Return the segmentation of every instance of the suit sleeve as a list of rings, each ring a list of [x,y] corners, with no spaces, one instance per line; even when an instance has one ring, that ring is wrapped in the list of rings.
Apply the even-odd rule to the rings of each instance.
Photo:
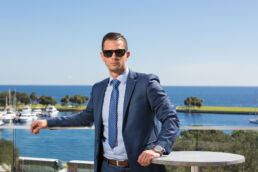
[[[57,126],[92,126],[94,121],[93,108],[93,97],[91,92],[91,97],[87,106],[86,109],[85,109],[80,113],[73,115],[58,117],[47,119],[48,127]]]
[[[147,91],[148,100],[150,104],[151,110],[155,113],[156,117],[162,124],[161,130],[155,143],[155,145],[159,145],[165,148],[167,154],[169,154],[171,151],[172,146],[176,138],[176,135],[179,129],[179,121],[173,106],[164,90],[161,86],[159,82],[159,78],[158,77],[154,75],[150,75],[148,84]]]

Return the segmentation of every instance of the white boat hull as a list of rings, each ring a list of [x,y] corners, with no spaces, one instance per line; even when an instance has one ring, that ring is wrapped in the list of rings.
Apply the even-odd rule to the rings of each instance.
[[[10,114],[6,114],[2,117],[2,121],[5,123],[12,123],[16,117],[16,114],[12,113]]]
[[[53,106],[49,106],[46,110],[46,114],[45,112],[46,116],[51,117],[56,117],[57,116],[59,111]]]
[[[28,116],[26,117],[20,117],[19,120],[21,123],[25,123],[32,122],[38,119],[38,117],[34,116]]]
[[[36,107],[36,108],[32,110],[32,115],[40,116],[42,113],[42,111],[40,107]]]
[[[15,118],[5,118],[1,120],[5,123],[12,123],[14,119]]]
[[[56,117],[57,116],[59,111],[55,111],[53,112],[47,112],[47,116],[52,117]]]
[[[252,123],[258,124],[258,118],[254,119],[249,119],[249,122]]]

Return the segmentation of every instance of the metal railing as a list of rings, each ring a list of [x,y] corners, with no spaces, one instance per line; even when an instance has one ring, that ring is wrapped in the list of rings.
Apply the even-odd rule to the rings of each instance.
[[[258,127],[254,127],[238,126],[182,126],[181,125],[180,130],[236,130],[253,131],[258,131]],[[51,130],[64,129],[84,129],[82,130],[89,129],[94,129],[94,127],[78,127],[75,126],[71,127],[49,127],[44,129],[48,129]],[[0,126],[0,129],[30,129],[30,126],[20,126],[12,125],[14,126],[7,125],[9,126]]]
[[[181,126],[180,128],[180,132],[189,131],[194,131],[194,137],[190,138],[189,140],[185,140],[184,144],[185,144],[183,149],[181,149],[181,142],[177,143],[180,137],[179,136],[173,148],[177,150],[175,151],[182,151],[180,150],[186,151],[191,148],[187,145],[191,144],[195,144],[193,150],[198,151],[202,151],[202,146],[205,145],[214,143],[207,141],[203,141],[201,135],[203,131],[244,131],[242,132],[248,131],[257,133],[258,129],[258,127],[233,126]],[[31,126],[5,125],[4,126],[0,126],[0,130],[2,129],[13,130],[13,150],[15,149],[16,145],[16,139],[15,141],[16,135],[16,130],[29,130]],[[45,129],[50,130],[61,130],[65,129],[72,130],[94,130],[94,127],[50,127]],[[83,162],[81,162],[76,166],[83,166],[83,164],[91,168],[88,169],[90,169],[94,168],[91,160],[90,162],[85,164],[86,161]],[[71,168],[77,163],[73,161],[67,163],[68,166],[69,164]],[[174,171],[176,167],[168,167],[169,171]],[[232,143],[217,143],[219,144],[229,146],[227,145]],[[242,167],[243,171],[249,171],[245,169],[247,168]],[[243,148],[239,148],[241,149],[245,149],[245,145],[243,143]],[[255,150],[254,151],[258,149],[254,147],[250,148]],[[255,166],[257,167],[257,164],[252,164]],[[223,148],[222,151],[226,151]],[[253,150],[248,150],[250,151],[248,152],[253,151]],[[203,145],[203,142],[207,142],[205,143]],[[182,170],[184,169],[180,170],[183,171],[186,169]],[[208,134],[210,133],[206,133],[204,134]],[[256,140],[256,144],[258,144],[257,142]],[[182,168],[186,168],[188,167],[184,167]],[[208,148],[210,147],[205,147]],[[210,150],[213,151],[215,150]],[[254,163],[256,162],[251,162]],[[178,167],[181,168],[183,167]]]

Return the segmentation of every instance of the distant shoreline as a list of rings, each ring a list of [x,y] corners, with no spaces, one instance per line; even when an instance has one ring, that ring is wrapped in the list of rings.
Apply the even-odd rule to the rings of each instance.
[[[40,87],[44,86],[49,87],[71,87],[69,86],[76,87],[91,87],[95,84],[89,85],[91,84],[84,84],[86,85],[80,84],[70,84],[72,85],[66,84],[59,84],[61,85],[55,84],[50,85],[44,84],[0,84],[0,87],[18,87],[22,87],[26,86],[33,87]],[[217,87],[223,87],[227,88],[227,87],[244,88],[257,88],[258,86],[258,85],[170,85],[162,84],[163,87],[212,87],[218,88]]]
[[[79,112],[86,108],[86,105],[63,105],[58,104],[54,105],[58,111],[63,112]],[[33,109],[34,108],[39,107],[44,110],[48,106],[40,104],[37,104],[33,105],[19,105],[17,106],[17,110],[19,110],[19,111],[23,109],[25,106],[29,106]],[[3,110],[5,107],[4,106],[0,106],[0,110]]]
[[[250,107],[234,107],[214,106],[207,106],[195,107],[177,106],[176,109],[177,112],[184,113],[201,113],[220,114],[235,114],[254,115],[256,112],[258,115],[258,108]],[[66,105],[56,104],[55,106],[59,112],[79,112],[84,111],[82,110],[86,108],[86,105]],[[45,105],[40,104],[36,104],[34,105],[19,105],[17,106],[17,110],[21,110],[26,106],[30,106],[32,109],[36,107],[40,107],[43,110],[45,110],[47,106]],[[6,107],[3,106],[0,106],[0,110],[2,110]]]
[[[177,112],[188,113],[203,113],[220,114],[237,114],[254,115],[256,113],[258,113],[258,108],[250,107],[232,107],[214,106],[203,106],[199,108],[200,107],[191,107],[181,106],[177,106],[176,108]]]

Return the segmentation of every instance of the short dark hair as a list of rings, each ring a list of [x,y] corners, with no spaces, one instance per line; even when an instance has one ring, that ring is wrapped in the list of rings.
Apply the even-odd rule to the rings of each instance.
[[[108,33],[103,37],[102,44],[102,51],[104,47],[104,42],[107,40],[115,40],[122,39],[124,41],[125,45],[125,49],[128,50],[127,40],[126,39],[122,34],[114,32],[110,32]]]

